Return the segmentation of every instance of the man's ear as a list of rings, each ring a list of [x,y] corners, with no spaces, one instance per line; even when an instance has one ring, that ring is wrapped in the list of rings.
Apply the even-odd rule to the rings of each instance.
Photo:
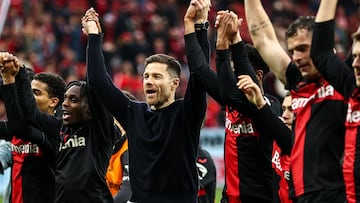
[[[173,78],[171,84],[171,90],[175,90],[180,84],[180,79],[178,78]]]
[[[58,105],[60,101],[59,98],[55,97],[52,97],[50,101],[49,107],[54,108]]]
[[[256,70],[255,72],[258,80],[261,81],[262,81],[264,75],[262,70]]]

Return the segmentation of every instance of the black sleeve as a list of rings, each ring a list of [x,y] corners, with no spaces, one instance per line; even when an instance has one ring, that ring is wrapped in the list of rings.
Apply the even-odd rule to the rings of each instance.
[[[126,126],[127,118],[127,107],[130,101],[113,83],[110,76],[108,74],[105,66],[104,57],[102,51],[102,35],[98,34],[89,34],[88,39],[86,61],[87,59],[87,80],[90,85],[102,101],[107,108],[114,116],[119,122],[122,126]]]
[[[205,69],[204,70],[203,74],[199,75],[200,76],[200,80],[203,84],[207,93],[219,104],[222,106],[223,104],[219,91],[218,80],[216,73],[211,69],[210,64],[210,47],[208,39],[208,34],[206,30],[199,30],[201,31],[196,31],[196,34],[198,42],[202,49],[206,60],[209,67]]]
[[[10,141],[12,137],[12,135],[13,134],[9,133],[8,128],[8,122],[4,120],[2,121],[0,121],[0,139],[4,139],[5,140]]]
[[[52,136],[49,132],[50,135],[45,135],[44,131],[50,131],[45,129],[46,130],[41,131],[40,128],[32,126],[33,125],[27,124],[21,129],[21,134],[17,135],[19,137],[25,140],[28,140],[38,145],[43,151],[46,156],[51,157],[51,159],[54,159],[58,154],[58,149],[60,141],[61,141],[60,138],[58,130],[60,128],[54,128],[53,132],[52,130]],[[55,126],[57,122],[56,118],[54,118],[53,123],[54,124],[49,126]]]
[[[225,104],[231,106],[237,110],[244,113],[246,112],[250,112],[250,109],[254,109],[256,107],[250,103],[247,99],[243,92],[236,87],[237,79],[231,67],[230,58],[230,50],[216,50],[216,67],[218,76],[220,93]]]
[[[28,74],[24,65],[23,67],[21,67],[16,77],[16,84],[18,95],[19,103],[21,107],[24,117],[25,120],[31,120],[31,116],[35,114],[34,113],[35,109],[31,107],[36,106],[36,104],[35,99],[32,92],[31,87],[31,82]]]
[[[254,69],[251,64],[247,54],[246,51],[245,43],[242,41],[240,41],[240,42],[230,46],[231,51],[232,55],[232,59],[234,63],[234,72],[236,77],[240,75],[249,75],[255,83],[259,84],[258,80],[256,76]]]
[[[264,124],[261,126],[266,126],[267,128],[270,132],[269,133],[274,136],[274,138],[278,145],[281,149],[283,154],[290,155],[292,147],[292,138],[291,131],[272,111],[269,105],[267,103],[264,107],[259,110],[258,114],[260,115],[258,120]]]
[[[324,21],[326,22],[316,23],[314,28],[312,40],[311,50],[310,54],[314,64],[318,70],[331,85],[340,93],[346,97],[344,98],[349,98],[352,92],[356,86],[355,78],[353,73],[345,62],[342,61],[334,52],[334,34],[335,20]]]
[[[23,78],[20,71],[17,80],[21,80],[16,83],[2,86],[3,98],[5,106],[6,106],[8,122],[8,128],[9,132],[14,132],[10,134],[15,135],[20,138],[26,140],[36,143],[45,151],[47,155],[56,156],[58,151],[59,131],[60,128],[58,120],[54,117],[41,112],[37,108],[31,89],[30,82],[27,77],[27,73]],[[18,83],[21,87],[16,87]],[[20,97],[23,100],[20,102]],[[25,116],[24,112],[28,115]]]
[[[197,40],[195,32],[184,36],[185,42],[185,48],[190,74],[189,80],[187,86],[184,98],[185,110],[187,111],[187,115],[191,125],[194,127],[191,129],[198,128],[198,124],[202,123],[205,115],[206,107],[206,95],[204,83],[204,80],[209,80],[209,78],[204,78],[209,70],[207,61],[201,48]]]
[[[8,122],[7,129],[9,134],[14,134],[18,131],[17,130],[23,127],[25,123],[25,120],[23,112],[21,107],[19,103],[18,93],[17,91],[16,84],[14,83],[12,84],[6,85],[2,85],[3,99],[3,100],[6,110]]]

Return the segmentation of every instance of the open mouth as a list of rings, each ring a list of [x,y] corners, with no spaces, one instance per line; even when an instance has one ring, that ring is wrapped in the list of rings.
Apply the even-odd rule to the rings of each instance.
[[[154,96],[156,92],[155,90],[146,90],[146,95],[149,96]]]
[[[298,68],[301,69],[303,69],[307,67],[309,65],[307,64],[299,64]]]
[[[67,120],[71,115],[68,111],[64,110],[63,111],[63,112],[62,116],[63,120]]]

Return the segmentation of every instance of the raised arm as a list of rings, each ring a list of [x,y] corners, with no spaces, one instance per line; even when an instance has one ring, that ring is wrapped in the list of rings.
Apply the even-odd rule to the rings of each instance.
[[[291,60],[284,49],[281,46],[276,36],[274,28],[262,5],[260,0],[244,0],[245,4],[245,9],[246,19],[248,27],[254,46],[258,51],[271,70],[282,83],[286,85],[286,71],[289,64]]]
[[[107,108],[122,125],[126,126],[127,117],[126,115],[127,109],[127,105],[130,101],[113,83],[111,79],[106,70],[102,48],[102,38],[101,29],[98,17],[98,15],[93,8],[87,10],[85,15],[82,19],[83,33],[88,35],[88,40],[86,57],[87,63],[87,77],[88,83],[91,87],[99,96]]]
[[[58,122],[55,117],[51,117],[44,113],[42,113],[38,110],[32,93],[28,76],[24,67],[20,67],[16,58],[11,55],[3,56],[1,58],[6,58],[10,61],[1,67],[2,71],[2,75],[4,83],[2,87],[3,98],[7,113],[9,137],[15,135],[20,138],[30,141],[39,145],[46,153],[48,155],[55,157],[58,151],[58,141],[59,129]],[[45,132],[50,137],[45,136]]]
[[[337,0],[331,1],[326,1],[322,0],[317,14],[315,20],[316,23],[313,32],[312,42],[310,55],[316,68],[335,89],[347,98],[351,95],[352,91],[355,87],[355,79],[353,73],[346,63],[339,58],[334,51],[335,41],[334,43],[335,14],[336,10]]]
[[[184,99],[186,106],[190,108],[188,113],[190,120],[197,121],[193,124],[197,124],[198,121],[202,122],[206,108],[206,92],[205,94],[206,85],[204,79],[202,75],[206,74],[209,70],[205,55],[198,41],[196,36],[194,23],[196,12],[201,10],[209,6],[209,0],[192,0],[188,8],[184,17],[184,26],[185,32],[184,34],[186,55],[190,72],[190,75]]]
[[[292,146],[291,130],[271,111],[270,107],[266,102],[258,85],[247,75],[241,75],[237,84],[238,88],[243,91],[249,101],[255,105],[258,109],[257,114],[262,126],[266,127],[270,133],[276,141],[278,145],[282,150],[282,153],[285,154],[290,155]]]
[[[20,69],[20,66],[15,56],[11,54],[3,51],[0,55],[0,65],[1,75],[3,80],[2,91],[3,95],[3,99],[7,114],[8,121],[8,132],[11,134],[22,127],[25,123],[25,120],[23,112],[19,103],[18,93],[16,87],[15,78],[18,73]]]
[[[336,11],[336,7],[338,2],[338,0],[334,0],[328,1],[322,0],[320,4],[319,9],[316,15],[315,22],[318,23],[334,19]]]
[[[230,44],[234,43],[231,50],[237,51],[233,54],[234,67],[236,64],[236,69],[238,74],[247,74],[252,75],[256,78],[245,52],[245,46],[241,38],[238,27],[239,25],[238,17],[235,13],[226,11],[219,11],[216,20],[216,26],[218,30],[217,34],[216,55],[216,65],[219,82],[219,87],[222,98],[226,104],[231,106],[242,112],[246,112],[249,108],[250,103],[246,99],[245,95],[236,87],[237,79],[231,66],[230,59]]]

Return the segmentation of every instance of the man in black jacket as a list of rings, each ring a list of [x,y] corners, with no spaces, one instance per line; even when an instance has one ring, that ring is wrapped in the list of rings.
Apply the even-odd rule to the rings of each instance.
[[[205,9],[209,9],[209,3],[205,0],[191,1],[184,18],[185,28],[185,40],[188,63],[190,71],[190,75],[184,99],[175,100],[175,91],[179,85],[181,65],[171,56],[160,54],[152,55],[145,60],[145,70],[143,74],[143,85],[146,102],[135,102],[128,99],[120,90],[115,87],[107,74],[101,47],[101,31],[96,12],[92,9],[88,10],[82,20],[83,30],[88,36],[87,54],[89,83],[93,86],[109,110],[124,128],[127,133],[129,144],[129,167],[132,192],[130,202],[165,203],[169,202],[176,203],[193,203],[197,202],[198,180],[196,165],[196,160],[199,143],[199,134],[206,108],[206,96],[204,88],[198,80],[201,74],[200,69],[207,66],[207,62],[202,50],[196,38],[194,22],[196,12]]]

